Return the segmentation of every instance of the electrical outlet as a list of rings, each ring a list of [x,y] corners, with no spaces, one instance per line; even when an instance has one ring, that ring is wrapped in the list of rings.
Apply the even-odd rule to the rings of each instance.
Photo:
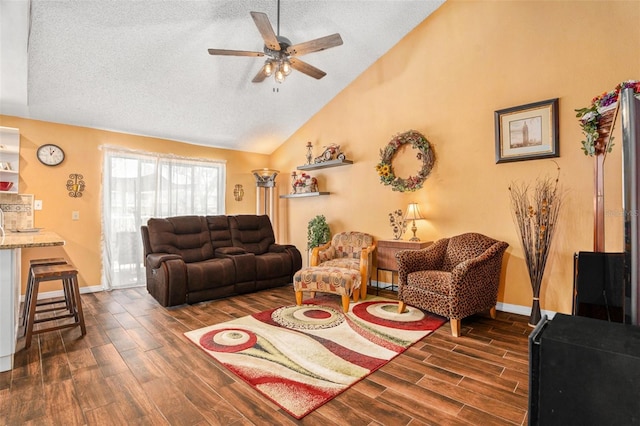
[[[34,210],[39,211],[40,209],[41,211],[43,207],[42,200],[34,200]]]
[[[72,220],[76,221],[79,220],[80,216],[80,215],[79,211],[72,211]]]

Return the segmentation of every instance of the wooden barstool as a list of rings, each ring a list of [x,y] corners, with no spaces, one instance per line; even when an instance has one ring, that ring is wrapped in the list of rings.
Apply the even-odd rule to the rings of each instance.
[[[65,264],[34,266],[31,270],[32,292],[31,292],[26,329],[25,349],[30,347],[33,334],[35,334],[80,326],[82,335],[86,335],[86,331],[80,297],[79,286],[77,278],[78,271],[72,264]],[[62,282],[68,296],[68,303],[70,303],[70,312],[62,315],[56,315],[52,317],[36,319],[37,309],[37,299],[40,283],[47,281],[58,281]],[[58,320],[65,318],[74,318],[74,322],[33,331],[34,324],[38,323]]]
[[[29,274],[27,280],[25,295],[22,312],[22,319],[20,325],[24,327],[28,316],[28,308],[30,305],[33,285],[32,278],[32,270],[34,266],[52,265],[67,264],[66,259],[58,257],[59,258],[50,258],[32,259],[30,262]],[[70,308],[68,291],[66,287],[63,289],[64,293],[64,299],[55,299],[42,302],[36,302],[38,306],[56,304],[64,302],[68,308]],[[24,331],[26,334],[26,329]]]

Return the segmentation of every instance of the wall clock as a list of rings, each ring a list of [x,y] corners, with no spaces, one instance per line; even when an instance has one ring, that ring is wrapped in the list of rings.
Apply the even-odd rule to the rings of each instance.
[[[64,161],[65,157],[64,151],[58,146],[54,144],[47,144],[40,146],[37,150],[37,157],[42,164],[49,166],[56,166],[60,164]]]

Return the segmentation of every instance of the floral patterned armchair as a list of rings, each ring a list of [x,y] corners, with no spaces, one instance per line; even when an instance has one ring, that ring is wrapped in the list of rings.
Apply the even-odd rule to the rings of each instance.
[[[322,266],[344,268],[360,270],[361,276],[361,298],[366,299],[368,279],[370,274],[372,259],[372,254],[375,250],[376,245],[372,236],[366,233],[358,232],[343,232],[334,235],[331,241],[312,250],[310,266]]]
[[[503,255],[509,244],[477,233],[467,233],[450,238],[441,239],[425,249],[400,251],[395,255],[398,262],[398,288],[399,312],[403,313],[407,304],[450,318],[452,335],[458,337],[460,333],[461,319],[482,311],[489,310],[492,318],[496,317],[496,307]]]

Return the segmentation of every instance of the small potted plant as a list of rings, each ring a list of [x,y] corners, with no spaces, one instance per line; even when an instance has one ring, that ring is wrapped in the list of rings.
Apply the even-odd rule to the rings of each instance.
[[[307,236],[308,242],[307,247],[309,251],[316,247],[326,243],[330,240],[331,234],[329,226],[324,215],[318,215],[308,222],[308,229]]]

